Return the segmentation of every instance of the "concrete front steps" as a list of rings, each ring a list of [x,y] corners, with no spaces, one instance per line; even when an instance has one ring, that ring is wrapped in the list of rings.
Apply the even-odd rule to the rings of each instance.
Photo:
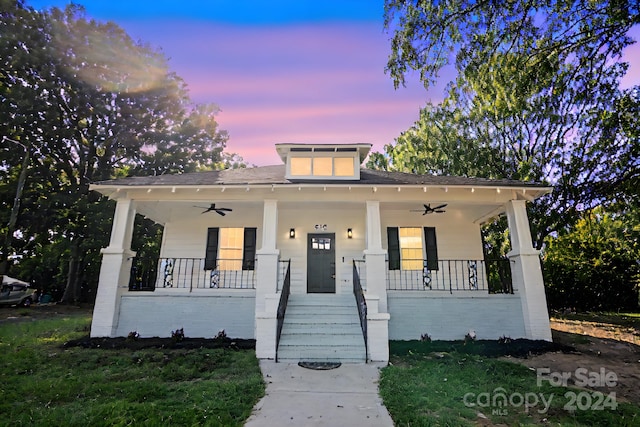
[[[350,294],[290,294],[278,350],[278,362],[296,363],[300,361],[324,362],[361,363],[366,362],[366,356],[365,345],[354,296]]]

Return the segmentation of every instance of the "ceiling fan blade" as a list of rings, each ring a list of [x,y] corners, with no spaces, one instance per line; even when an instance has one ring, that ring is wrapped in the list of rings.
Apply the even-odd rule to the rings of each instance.
[[[212,209],[210,206],[209,208],[200,206],[194,206],[194,207],[202,209],[205,209],[200,213],[202,214],[212,211]]]
[[[234,209],[222,207],[218,208],[216,207],[216,203],[211,203],[209,207],[206,207],[194,205],[193,207],[204,209],[205,210],[200,213],[202,214],[213,211],[222,216],[224,216],[227,214],[224,212],[232,212],[233,210]]]
[[[441,209],[447,206],[447,204],[443,204],[432,208],[430,204],[423,204],[424,208],[424,210],[409,210],[412,212],[423,212],[422,214],[423,216],[428,214],[435,213],[444,213],[445,211]]]

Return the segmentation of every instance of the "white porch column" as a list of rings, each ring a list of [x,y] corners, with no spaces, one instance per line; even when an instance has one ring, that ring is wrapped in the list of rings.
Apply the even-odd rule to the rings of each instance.
[[[511,240],[512,249],[507,255],[511,262],[512,276],[514,292],[520,295],[524,320],[525,332],[527,338],[531,339],[551,341],[552,339],[544,285],[539,256],[539,252],[533,248],[528,218],[526,210],[526,202],[522,200],[510,200],[507,205],[507,216]]]
[[[367,235],[366,248],[364,252],[366,263],[366,293],[379,296],[379,308],[380,312],[387,312],[386,281],[386,267],[385,260],[387,251],[382,248],[380,211],[379,208],[379,201],[366,201],[366,229]]]
[[[387,362],[389,358],[388,339],[388,322],[390,318],[387,306],[386,273],[386,264],[385,260],[387,251],[382,248],[381,225],[379,201],[366,201],[366,248],[364,252],[366,265],[366,287],[365,296],[367,303],[367,321],[369,357],[371,361],[378,361]]]
[[[277,291],[278,269],[278,261],[279,251],[276,247],[278,214],[276,200],[265,200],[263,210],[262,247],[256,252],[258,273],[256,285],[255,309],[256,317],[256,354],[259,359],[276,359],[276,339],[278,296]]]
[[[133,226],[136,212],[131,199],[123,198],[117,200],[113,221],[109,247],[101,249],[102,260],[91,328],[91,337],[114,337],[118,322],[120,297],[128,288],[132,259],[136,255],[130,248],[133,230]]]

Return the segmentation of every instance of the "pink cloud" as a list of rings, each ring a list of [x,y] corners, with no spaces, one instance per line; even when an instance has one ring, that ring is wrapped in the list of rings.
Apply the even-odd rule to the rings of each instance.
[[[376,103],[356,102],[339,105],[314,105],[298,108],[284,105],[267,109],[261,108],[225,111],[220,114],[219,121],[221,127],[228,130],[231,136],[227,150],[238,152],[248,161],[260,165],[281,163],[274,150],[274,144],[284,142],[327,143],[353,143],[357,142],[372,143],[374,151],[382,151],[385,144],[392,143],[397,136],[413,124],[417,119],[420,105],[406,101],[386,102],[381,101]],[[237,144],[238,140],[244,142],[240,150]],[[261,126],[253,126],[258,121]],[[283,127],[283,118],[287,119]],[[253,161],[256,157],[260,162]]]
[[[373,150],[380,151],[418,119],[419,109],[428,101],[437,102],[442,99],[443,86],[427,92],[416,79],[408,81],[408,88],[394,89],[390,77],[384,73],[389,47],[388,36],[384,34],[380,23],[319,24],[302,26],[258,27],[232,26],[203,21],[154,21],[120,23],[133,35],[161,47],[170,59],[170,66],[187,82],[192,99],[200,103],[216,103],[222,110],[218,118],[221,127],[231,133],[227,149],[241,155],[250,163],[260,165],[280,163],[273,144],[280,142],[368,142],[374,144]],[[629,72],[622,82],[624,88],[640,84],[640,44],[635,44],[625,50],[623,59],[630,63]],[[632,38],[640,39],[640,26],[636,26],[630,33]],[[444,82],[449,80],[446,69],[440,79]]]
[[[187,82],[192,99],[198,102],[211,102],[219,105],[222,111],[218,116],[219,126],[230,134],[227,150],[238,153],[250,163],[260,165],[281,163],[273,144],[280,142],[366,142],[374,144],[374,150],[380,151],[418,118],[419,110],[430,96],[419,83],[413,82],[410,88],[394,90],[391,79],[384,72],[388,49],[388,43],[379,23],[363,24],[321,24],[309,26],[255,27],[226,26],[203,22],[174,22],[163,24],[156,21],[145,27],[136,22],[136,28],[161,46],[170,59],[171,66]]]

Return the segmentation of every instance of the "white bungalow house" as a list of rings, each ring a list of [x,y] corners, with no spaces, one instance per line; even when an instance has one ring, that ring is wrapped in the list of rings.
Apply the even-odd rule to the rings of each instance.
[[[124,178],[96,183],[91,188],[117,201],[109,246],[104,250],[91,331],[91,337],[118,337],[137,331],[142,337],[165,336],[182,327],[186,337],[214,337],[222,329],[229,337],[255,339],[258,358],[288,360],[388,361],[388,341],[418,339],[425,333],[434,339],[461,339],[472,329],[479,339],[520,338],[552,340],[538,252],[532,246],[525,204],[552,189],[527,182],[409,174],[361,169],[371,144],[276,144],[283,165],[165,176]],[[160,259],[140,260],[129,246],[136,212],[164,226]],[[485,260],[480,228],[484,222],[501,214],[507,214],[512,248],[507,260]]]

